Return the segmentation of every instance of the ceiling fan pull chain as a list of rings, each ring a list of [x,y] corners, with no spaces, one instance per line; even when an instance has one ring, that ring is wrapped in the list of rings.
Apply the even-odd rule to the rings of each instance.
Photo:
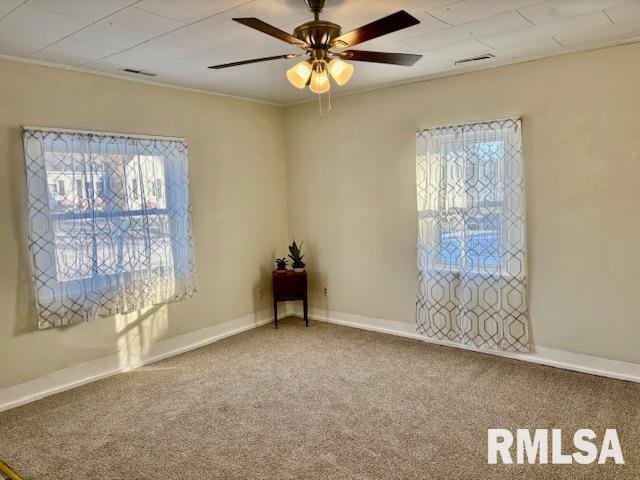
[[[321,94],[319,92],[318,96],[319,108],[319,117],[321,118],[323,117],[322,106],[321,98]]]
[[[328,93],[328,107],[327,112],[330,112],[332,108],[331,99],[331,90],[329,90]]]

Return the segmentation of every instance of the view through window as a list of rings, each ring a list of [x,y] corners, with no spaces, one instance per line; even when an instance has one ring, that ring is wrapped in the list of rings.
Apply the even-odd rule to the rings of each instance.
[[[191,231],[187,155],[186,145],[182,140],[159,137],[143,137],[86,132],[25,129],[24,136],[27,173],[29,223],[29,246],[33,259],[33,272],[41,328],[63,325],[104,315],[129,312],[152,305],[183,299],[195,293],[195,266]]]

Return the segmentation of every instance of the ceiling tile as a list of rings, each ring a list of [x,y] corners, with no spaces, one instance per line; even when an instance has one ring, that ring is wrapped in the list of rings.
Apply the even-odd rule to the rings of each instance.
[[[173,61],[153,66],[152,72],[158,76],[153,78],[162,81],[167,81],[169,82],[182,80],[190,76],[202,73],[202,69],[174,61]]]
[[[423,50],[428,50],[456,44],[475,38],[480,38],[484,36],[506,32],[522,28],[530,27],[532,25],[516,12],[511,11],[474,21],[458,25],[424,35],[405,39],[404,43]]]
[[[313,16],[303,1],[293,0],[257,0],[234,9],[235,17],[254,17],[280,28],[290,25],[297,25],[312,20]],[[320,17],[326,19],[326,10]]]
[[[225,11],[243,4],[247,3],[247,0],[189,0],[188,2],[172,0],[141,0],[135,6],[147,11],[158,14],[171,19],[186,23],[191,23]]]
[[[46,10],[90,21],[95,21],[112,14],[136,2],[133,0],[30,0],[30,4]]]
[[[595,32],[609,29],[612,23],[603,11],[597,11],[592,13],[570,18],[566,20],[544,24],[540,27],[557,40],[564,45],[575,43],[593,38]]]
[[[184,24],[170,19],[132,7],[130,7],[93,24],[72,36],[75,38],[110,48],[121,49],[126,49],[150,39],[183,26]]]
[[[255,34],[255,30],[233,21],[232,19],[236,14],[232,12],[226,12],[190,25],[165,35],[164,39],[174,44],[198,50],[203,50],[227,43],[235,40]]]
[[[195,50],[184,47],[167,42],[160,38],[145,43],[115,54],[103,59],[107,63],[112,64],[120,68],[128,68],[140,70],[147,70],[154,66],[196,53]]]
[[[458,2],[429,10],[435,17],[449,24],[454,25],[467,22],[494,15],[500,13],[521,8],[538,3],[541,0],[460,0]]]
[[[0,0],[0,19],[22,4],[26,2],[26,0]]]
[[[335,12],[356,22],[360,25],[364,25],[380,18],[391,14],[399,10],[398,6],[394,2],[390,2],[381,0],[355,0],[333,10]]]
[[[528,19],[536,24],[551,22],[573,17],[612,7],[628,4],[631,0],[550,0],[518,10]]]
[[[510,44],[494,50],[491,52],[499,59],[514,59],[529,58],[529,57],[556,53],[560,53],[564,48],[549,36],[531,39],[526,41]]]
[[[636,22],[640,23],[640,1],[635,1],[635,2],[627,4],[623,6],[612,8],[604,9],[609,18],[615,23],[621,23]]]
[[[112,74],[125,76],[129,76],[133,78],[141,78],[137,75],[130,75],[123,72],[116,66],[103,61],[99,59],[82,65],[82,67],[91,70]]]
[[[388,52],[392,52],[416,54],[423,54],[423,51],[407,44],[403,41],[399,40],[395,40],[389,36],[387,37],[381,37],[363,44],[362,48],[358,47],[356,49]]]
[[[413,0],[413,2],[421,8],[428,11],[434,9],[455,3],[460,0]]]
[[[0,55],[4,55],[18,57],[25,57],[39,50],[39,47],[26,43],[19,39],[14,38],[10,36],[3,37],[0,32]]]
[[[484,43],[495,48],[507,47],[512,45],[542,38],[550,38],[549,32],[539,26],[530,26],[525,28],[493,35],[484,36],[479,39]]]
[[[563,39],[568,42],[572,39],[583,37],[588,37],[592,31],[608,27],[612,24],[602,11],[597,12],[539,25],[533,25],[529,27],[511,31],[504,33],[480,38],[482,42],[496,48],[505,47],[516,44],[547,37],[553,37],[564,44]]]
[[[281,42],[276,43],[267,48],[261,48],[260,42],[263,40],[258,36],[254,36],[250,38],[231,42],[227,44],[202,51],[176,60],[177,62],[203,69],[209,66],[256,58],[266,57],[281,54],[302,52],[294,47]]]
[[[336,9],[331,11],[325,12],[321,15],[321,19],[337,24],[341,27],[341,32],[344,33],[348,32],[362,25],[361,22],[348,18],[340,14],[338,10]],[[288,31],[292,31],[294,27],[300,23],[295,21],[293,24],[288,25]]]
[[[92,44],[72,38],[66,38],[30,56],[32,58],[48,62],[76,66],[110,55],[114,54],[116,50]]]
[[[0,53],[25,55],[36,51],[80,29],[89,23],[86,21],[51,12],[34,7],[28,4],[24,4],[0,20]],[[13,54],[6,51],[13,48]],[[6,49],[1,48],[4,44]]]
[[[343,32],[359,27],[394,13],[400,10],[405,10],[419,20],[420,23],[411,27],[395,32],[386,36],[391,37],[396,40],[442,29],[448,26],[446,23],[442,22],[431,15],[424,9],[423,2],[416,0],[412,0],[401,2],[390,2],[382,0],[355,0],[331,11],[356,23],[356,26],[349,29],[343,28]]]
[[[421,62],[426,63],[437,61],[447,60],[453,62],[457,60],[472,56],[479,55],[486,53],[490,53],[492,49],[475,40],[470,40],[455,45],[433,49],[424,53]]]

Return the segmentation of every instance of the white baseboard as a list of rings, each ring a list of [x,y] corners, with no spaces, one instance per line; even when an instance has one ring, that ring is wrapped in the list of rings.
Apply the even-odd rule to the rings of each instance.
[[[5,388],[0,390],[0,412],[82,385],[198,348],[271,322],[273,318],[270,311],[265,310],[261,312],[223,323],[163,340],[151,345],[148,351],[134,363],[128,362],[123,365],[120,356],[116,354],[63,369],[27,382]],[[432,340],[418,333],[414,324],[338,312],[309,308],[309,319],[410,338],[426,342],[510,358],[601,376],[640,383],[640,363],[620,361],[539,346],[534,346],[532,353],[514,353],[475,349],[451,342]],[[302,309],[297,305],[289,304],[282,309],[283,313],[278,315],[279,319],[291,315],[301,316]]]
[[[129,361],[124,363],[117,353],[109,356],[63,369],[24,383],[0,389],[0,412],[85,384],[123,372],[201,347],[225,338],[257,327],[273,321],[273,314],[269,309],[237,319],[166,339],[153,344],[149,348],[141,357],[133,362]],[[283,318],[288,315],[285,313],[278,318]]]
[[[585,373],[622,380],[640,383],[640,363],[621,361],[533,345],[531,353],[517,353],[478,349],[447,341],[440,341],[428,338],[417,332],[415,324],[364,316],[324,310],[309,307],[309,318],[314,320],[410,338],[430,343],[458,348],[520,360]],[[291,315],[302,316],[302,309],[296,305],[287,312]]]

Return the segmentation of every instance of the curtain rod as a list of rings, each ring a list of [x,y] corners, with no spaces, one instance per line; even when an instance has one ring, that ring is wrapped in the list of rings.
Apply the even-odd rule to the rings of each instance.
[[[154,135],[139,134],[115,132],[96,131],[88,130],[43,127],[37,126],[22,126],[23,130],[34,130],[57,133],[67,133],[86,134],[106,136],[111,136],[131,138],[172,141],[180,141],[186,144],[185,137],[178,137]]]
[[[429,127],[418,128],[416,132],[421,132],[427,130],[442,128],[461,127],[459,126],[473,125],[487,123],[499,122],[512,121],[516,122],[518,121],[522,122],[522,116],[515,116],[513,117],[506,117],[496,118],[485,120],[480,120],[457,123],[446,124]]]

